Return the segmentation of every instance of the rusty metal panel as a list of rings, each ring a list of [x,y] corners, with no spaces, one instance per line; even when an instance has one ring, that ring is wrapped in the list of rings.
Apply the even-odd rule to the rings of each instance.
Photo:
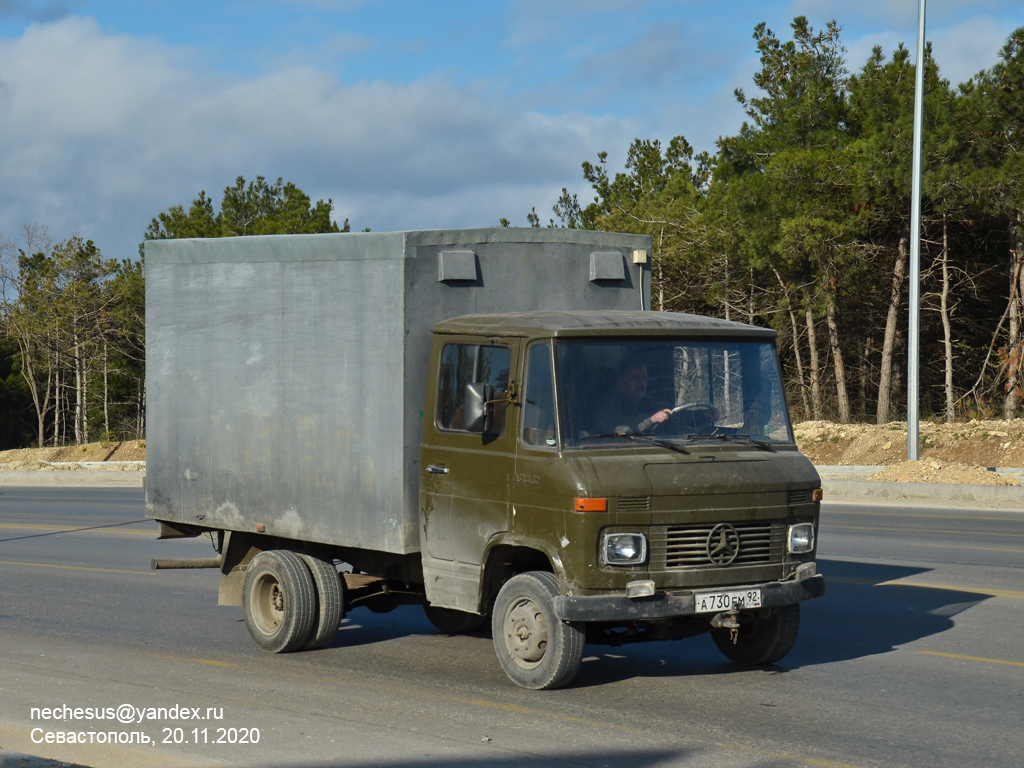
[[[231,530],[251,531],[262,525],[266,533],[294,539],[408,554],[418,551],[418,454],[431,330],[439,321],[463,314],[539,309],[638,309],[650,296],[643,265],[632,265],[632,250],[650,248],[650,238],[569,230],[491,229],[481,230],[309,235],[154,241],[146,243],[147,365],[147,517]],[[622,251],[626,265],[626,279],[609,284],[590,283],[590,253]],[[442,252],[473,252],[478,272],[474,280],[438,281]]]

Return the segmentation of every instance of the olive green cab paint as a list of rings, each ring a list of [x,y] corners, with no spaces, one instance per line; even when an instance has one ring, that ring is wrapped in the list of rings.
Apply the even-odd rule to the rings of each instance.
[[[443,346],[450,344],[506,345],[513,351],[503,432],[485,435],[443,430],[429,416],[425,419],[421,449],[421,536],[426,594],[432,604],[485,613],[489,596],[484,586],[490,553],[507,547],[536,553],[556,575],[564,594],[579,596],[621,594],[629,582],[652,579],[658,591],[686,591],[700,588],[787,580],[814,556],[782,554],[763,564],[667,568],[658,562],[662,552],[652,550],[645,563],[632,567],[603,565],[597,550],[604,531],[639,531],[655,539],[661,530],[697,524],[773,524],[773,547],[788,524],[806,520],[817,526],[819,505],[811,500],[811,492],[821,486],[817,472],[792,441],[765,450],[753,445],[732,443],[695,445],[682,454],[644,443],[578,449],[525,445],[518,426],[524,408],[519,394],[529,345],[587,339],[679,338],[774,341],[775,331],[716,319],[671,313],[607,311],[603,312],[531,312],[459,317],[443,322],[435,328],[424,414],[436,413],[438,362]],[[607,498],[608,512],[575,512],[576,497]],[[446,466],[448,474],[430,474],[426,467]]]

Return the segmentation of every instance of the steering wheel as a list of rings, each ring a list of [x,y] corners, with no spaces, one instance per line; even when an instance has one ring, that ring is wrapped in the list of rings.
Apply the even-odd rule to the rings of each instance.
[[[691,401],[672,408],[672,413],[675,414],[684,411],[693,411],[704,410],[709,411],[714,410],[714,405],[707,401]]]

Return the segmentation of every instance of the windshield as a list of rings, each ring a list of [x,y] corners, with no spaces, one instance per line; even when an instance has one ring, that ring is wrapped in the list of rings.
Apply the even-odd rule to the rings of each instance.
[[[792,443],[792,435],[786,410],[774,345],[766,342],[677,339],[559,341],[555,349],[563,440],[566,447],[595,447],[614,442],[636,441],[621,435],[647,435],[682,446],[702,441],[744,441],[770,448],[772,443]]]

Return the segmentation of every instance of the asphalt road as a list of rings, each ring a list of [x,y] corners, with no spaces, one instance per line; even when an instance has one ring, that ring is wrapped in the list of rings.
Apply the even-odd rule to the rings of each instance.
[[[1024,747],[1024,511],[911,505],[825,503],[818,561],[830,584],[827,597],[804,605],[802,633],[791,656],[770,669],[741,670],[725,662],[708,638],[618,648],[590,647],[582,671],[568,690],[531,693],[514,687],[499,669],[488,635],[439,636],[415,606],[382,615],[355,610],[330,648],[311,653],[271,656],[256,651],[235,608],[216,606],[216,571],[149,571],[151,557],[206,557],[213,554],[209,540],[154,541],[154,525],[142,519],[142,491],[131,488],[0,488],[0,748],[99,766],[378,766],[416,768],[451,766],[825,766],[1020,767]],[[32,743],[44,733],[144,733],[153,746]],[[125,704],[141,709],[141,722],[68,718],[76,707],[115,708]],[[187,720],[146,708],[188,708]]]

